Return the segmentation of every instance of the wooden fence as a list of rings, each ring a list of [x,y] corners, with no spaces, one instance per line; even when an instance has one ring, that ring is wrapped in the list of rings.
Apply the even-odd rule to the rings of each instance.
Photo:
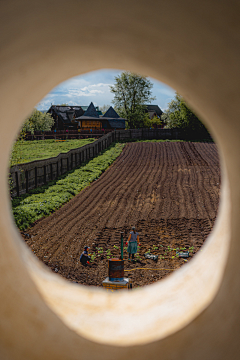
[[[118,141],[142,139],[182,139],[185,135],[178,129],[134,129],[130,130],[119,130],[113,131],[101,137],[92,143],[76,149],[73,149],[66,153],[61,153],[56,157],[51,158],[44,160],[39,160],[13,166],[10,170],[10,176],[12,185],[11,188],[11,196],[15,197],[29,192],[29,190],[33,189],[46,184],[50,181],[57,179],[61,175],[79,166],[83,163],[98,155],[103,150],[107,148],[113,142]]]
[[[112,129],[108,129],[102,130],[92,129],[92,131],[88,130],[80,130],[82,131],[74,130],[67,130],[47,131],[35,131],[33,134],[29,132],[26,133],[25,140],[36,140],[55,139],[55,140],[59,139],[63,140],[70,139],[93,138],[98,138],[103,136],[108,133],[113,131]]]

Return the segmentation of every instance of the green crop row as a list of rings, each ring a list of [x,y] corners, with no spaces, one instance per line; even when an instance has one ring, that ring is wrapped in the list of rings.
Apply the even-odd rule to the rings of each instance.
[[[122,151],[125,144],[117,143],[113,143],[109,148],[93,159],[84,164],[78,168],[69,172],[66,174],[60,177],[55,181],[51,182],[44,186],[31,190],[29,194],[23,195],[12,200],[12,211],[17,227],[21,230],[29,228],[31,224],[42,217],[49,215],[57,209],[63,204],[69,201],[73,197],[86,187],[93,181],[98,179],[103,172],[112,164]]]

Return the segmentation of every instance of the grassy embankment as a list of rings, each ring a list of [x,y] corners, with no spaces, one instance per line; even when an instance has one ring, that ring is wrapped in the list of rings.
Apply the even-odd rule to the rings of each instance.
[[[100,176],[116,159],[122,151],[125,144],[117,143],[113,143],[109,148],[93,159],[87,162],[81,166],[69,172],[44,186],[31,190],[29,194],[26,194],[12,200],[12,206],[13,214],[17,227],[21,230],[29,228],[33,222],[45,216],[48,216],[76,195],[93,181],[100,177]]]
[[[31,162],[31,161],[47,159],[47,158],[56,157],[60,153],[65,153],[72,149],[78,148],[90,143],[96,140],[93,138],[89,138],[87,139],[78,139],[62,141],[48,140],[21,141],[16,142],[13,147],[13,151],[11,157],[11,162],[10,166],[13,166],[17,164]]]

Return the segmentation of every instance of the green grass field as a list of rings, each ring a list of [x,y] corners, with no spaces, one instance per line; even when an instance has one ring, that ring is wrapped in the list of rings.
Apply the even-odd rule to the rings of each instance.
[[[14,165],[33,161],[38,160],[42,160],[47,158],[56,157],[60,153],[65,153],[72,149],[78,148],[90,143],[91,143],[96,139],[90,138],[88,139],[78,139],[62,141],[49,140],[19,141],[14,144],[12,153],[11,158],[10,166],[14,166]]]

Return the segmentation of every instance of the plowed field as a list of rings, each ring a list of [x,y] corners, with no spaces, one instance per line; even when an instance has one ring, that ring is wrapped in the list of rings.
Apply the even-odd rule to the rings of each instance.
[[[107,277],[107,250],[111,257],[119,256],[119,250],[113,246],[120,246],[120,233],[124,231],[124,243],[127,238],[132,225],[136,226],[140,239],[141,244],[136,264],[127,260],[127,252],[124,250],[125,269],[145,268],[160,269],[177,269],[185,263],[183,259],[176,258],[176,251],[169,249],[194,247],[189,261],[200,248],[214,225],[218,207],[220,184],[220,172],[217,148],[215,144],[207,143],[173,142],[163,142],[159,143],[134,143],[126,145],[122,153],[111,167],[96,181],[59,210],[49,217],[38,221],[27,233],[22,233],[25,240],[37,257],[53,270],[70,281],[82,284],[101,286],[102,281]],[[149,284],[161,279],[170,274],[171,270],[135,270],[124,273],[133,281],[133,287]],[[80,264],[79,257],[86,243],[91,247],[90,253],[97,255],[95,259],[86,269]],[[146,260],[143,255],[149,248],[152,254],[158,254],[159,258],[156,263],[152,260]]]

